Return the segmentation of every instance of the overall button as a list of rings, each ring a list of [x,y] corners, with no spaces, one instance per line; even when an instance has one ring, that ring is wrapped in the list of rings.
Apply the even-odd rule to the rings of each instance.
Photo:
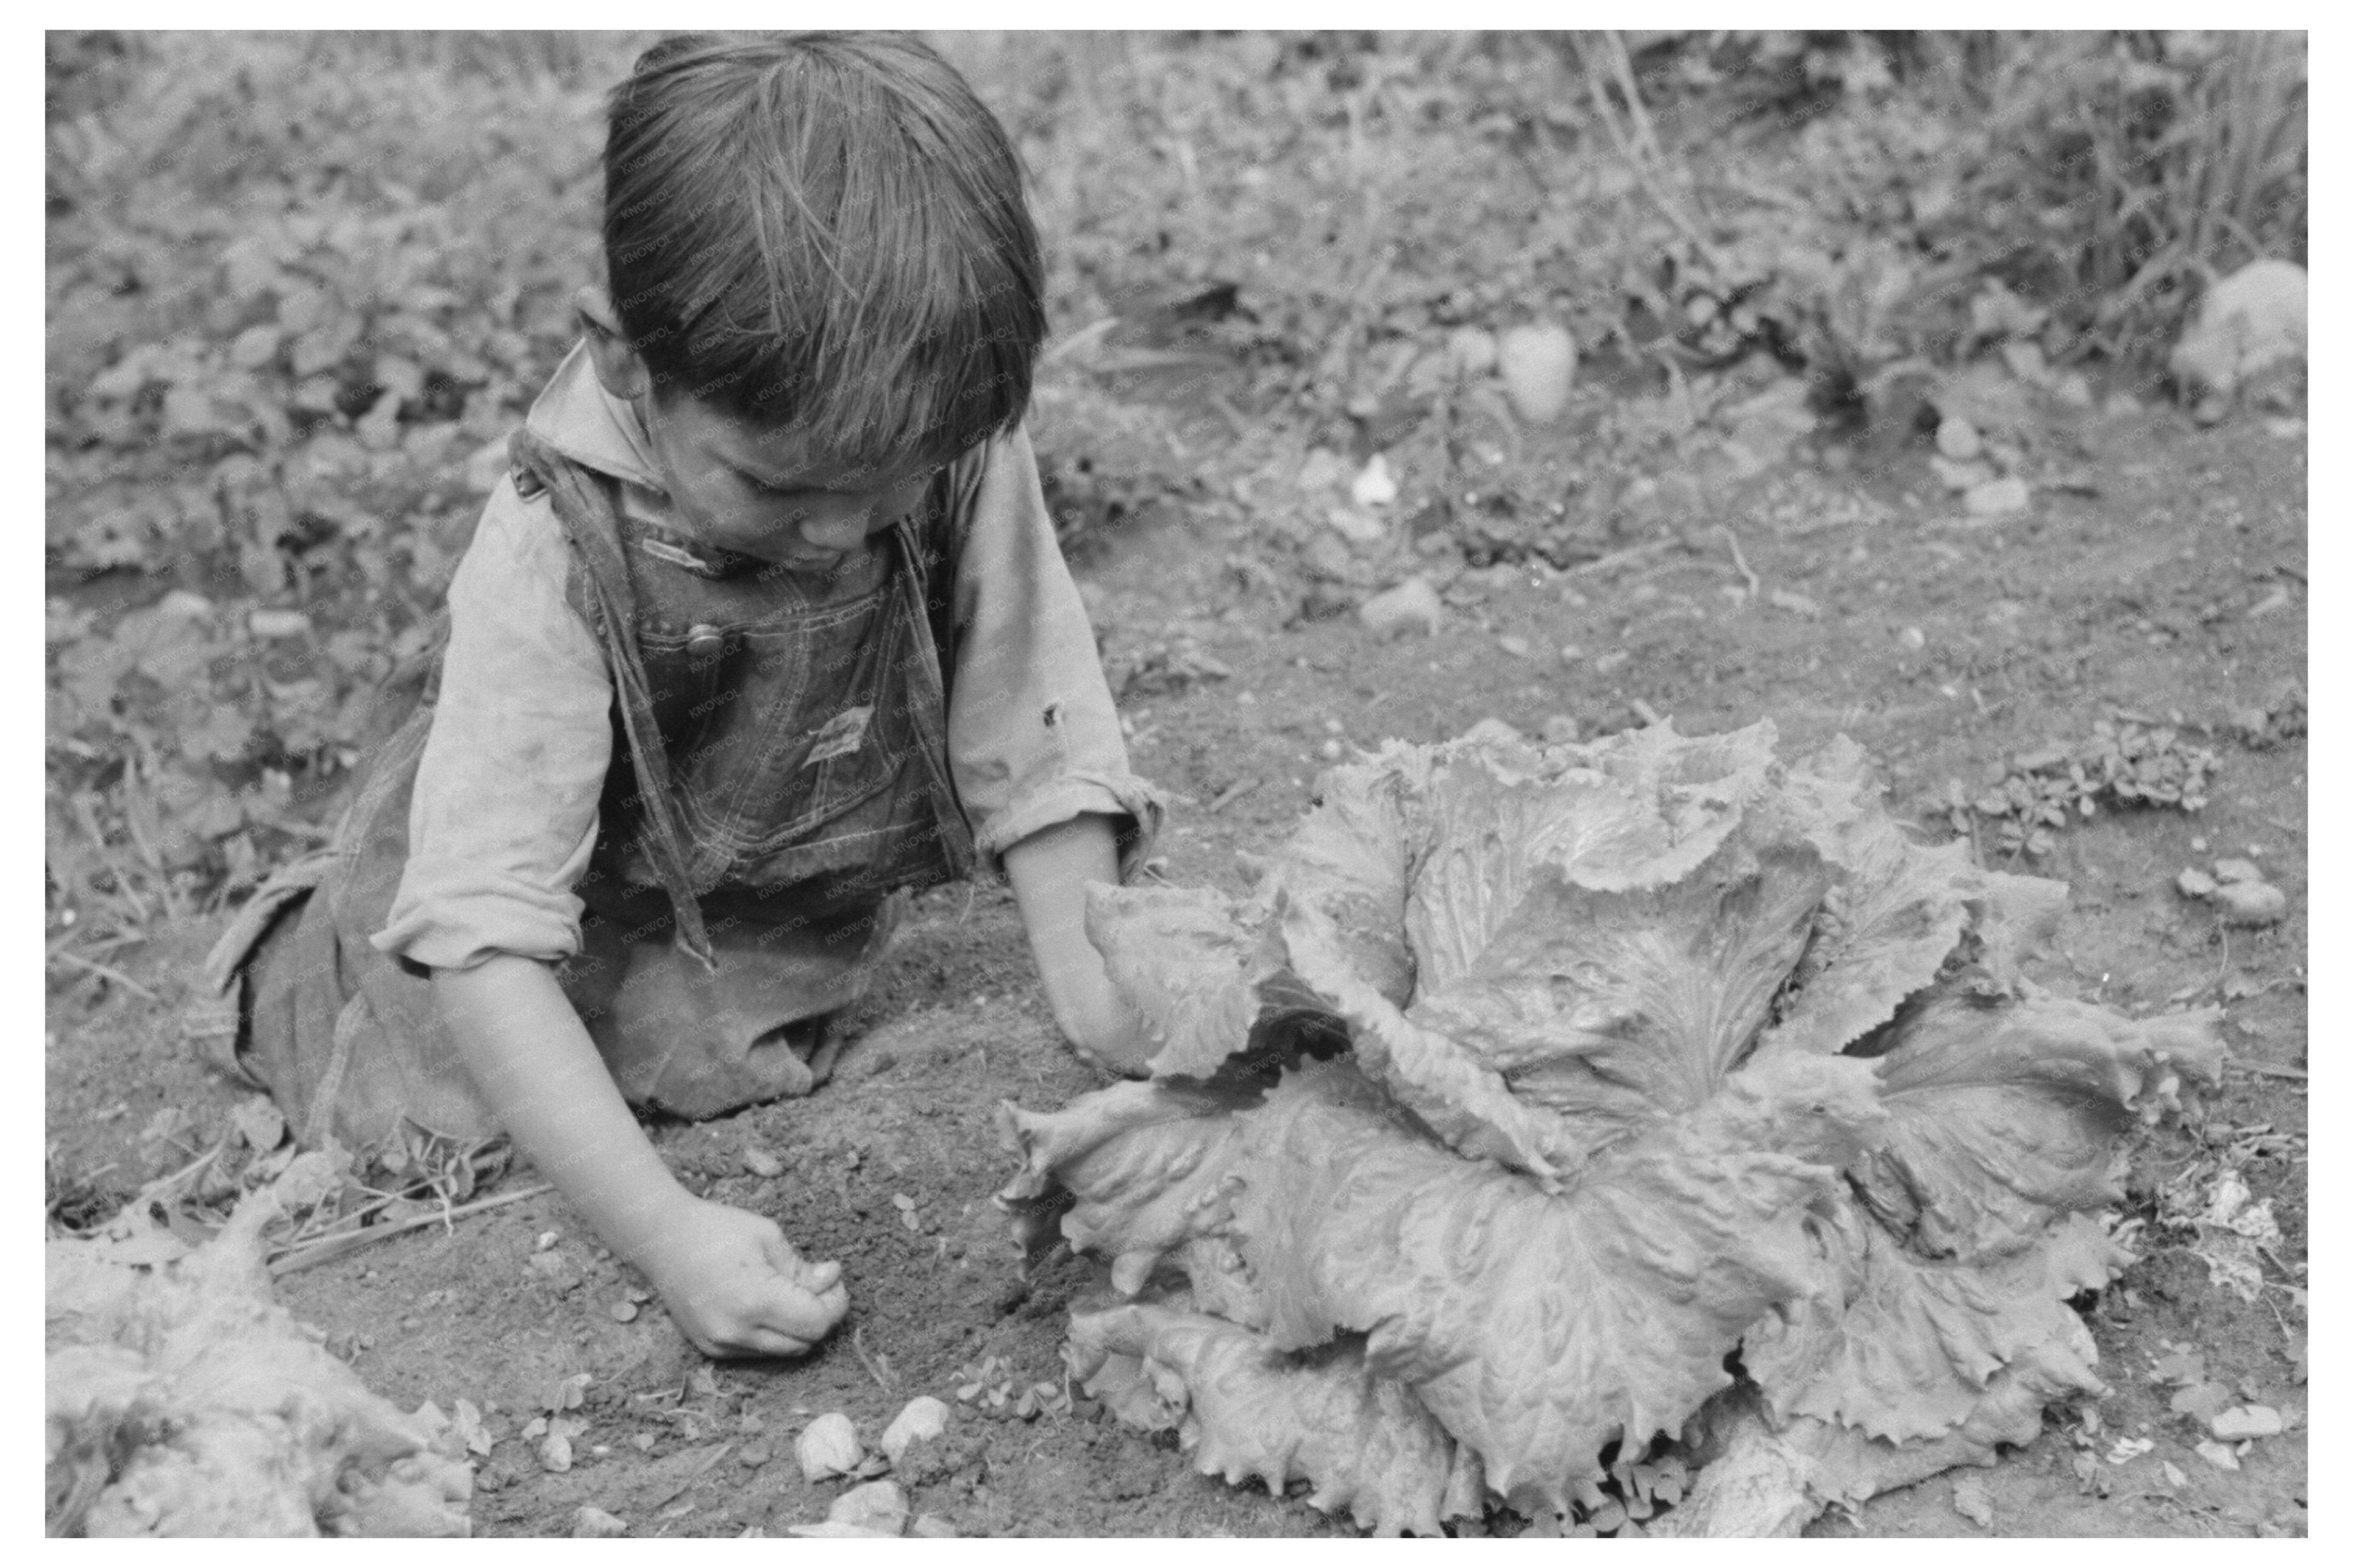
[[[689,629],[688,652],[692,658],[699,661],[713,659],[719,657],[724,649],[724,640],[717,627],[705,624],[698,624]]]

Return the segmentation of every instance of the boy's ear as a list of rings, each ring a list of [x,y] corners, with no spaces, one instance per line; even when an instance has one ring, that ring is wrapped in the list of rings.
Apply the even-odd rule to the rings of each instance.
[[[637,399],[650,390],[650,377],[642,361],[627,341],[619,319],[606,290],[598,285],[585,285],[575,292],[573,301],[578,321],[586,337],[597,378],[607,394],[625,402]]]

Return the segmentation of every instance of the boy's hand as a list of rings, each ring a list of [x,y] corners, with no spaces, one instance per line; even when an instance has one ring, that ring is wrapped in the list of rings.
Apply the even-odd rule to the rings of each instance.
[[[822,1340],[845,1315],[848,1302],[838,1262],[806,1262],[772,1220],[728,1205],[690,1197],[635,1259],[661,1296],[664,1305],[690,1342],[711,1357],[800,1356]]]

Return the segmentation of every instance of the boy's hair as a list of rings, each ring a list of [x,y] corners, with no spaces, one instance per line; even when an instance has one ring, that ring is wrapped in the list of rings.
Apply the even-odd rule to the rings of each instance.
[[[759,36],[686,35],[649,47],[609,98],[603,236],[610,292],[627,338],[653,375],[657,401],[685,395],[765,430],[790,433],[843,467],[869,469],[913,458],[941,462],[1023,417],[1045,323],[1039,243],[1023,199],[1021,168],[999,125],[955,71],[923,43],[904,35],[810,33]]]

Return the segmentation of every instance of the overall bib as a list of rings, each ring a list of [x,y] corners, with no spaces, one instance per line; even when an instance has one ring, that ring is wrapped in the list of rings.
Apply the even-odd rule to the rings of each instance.
[[[574,890],[583,902],[580,951],[554,973],[628,1101],[696,1118],[809,1089],[823,1077],[825,1018],[865,992],[910,890],[970,875],[974,839],[950,781],[945,743],[954,564],[985,459],[977,448],[944,469],[919,507],[859,557],[858,569],[812,589],[744,558],[714,558],[623,514],[615,480],[579,467],[522,431],[513,440],[518,490],[547,494],[573,551],[566,596],[595,629],[614,682],[613,745],[589,866]],[[237,1012],[233,1065],[274,1095],[306,1145],[332,1135],[356,1151],[381,1146],[402,1124],[464,1142],[498,1131],[432,999],[428,971],[375,949],[406,866],[410,799],[431,721],[430,699],[377,753],[330,847],[282,869],[257,894],[207,960],[208,978]]]

